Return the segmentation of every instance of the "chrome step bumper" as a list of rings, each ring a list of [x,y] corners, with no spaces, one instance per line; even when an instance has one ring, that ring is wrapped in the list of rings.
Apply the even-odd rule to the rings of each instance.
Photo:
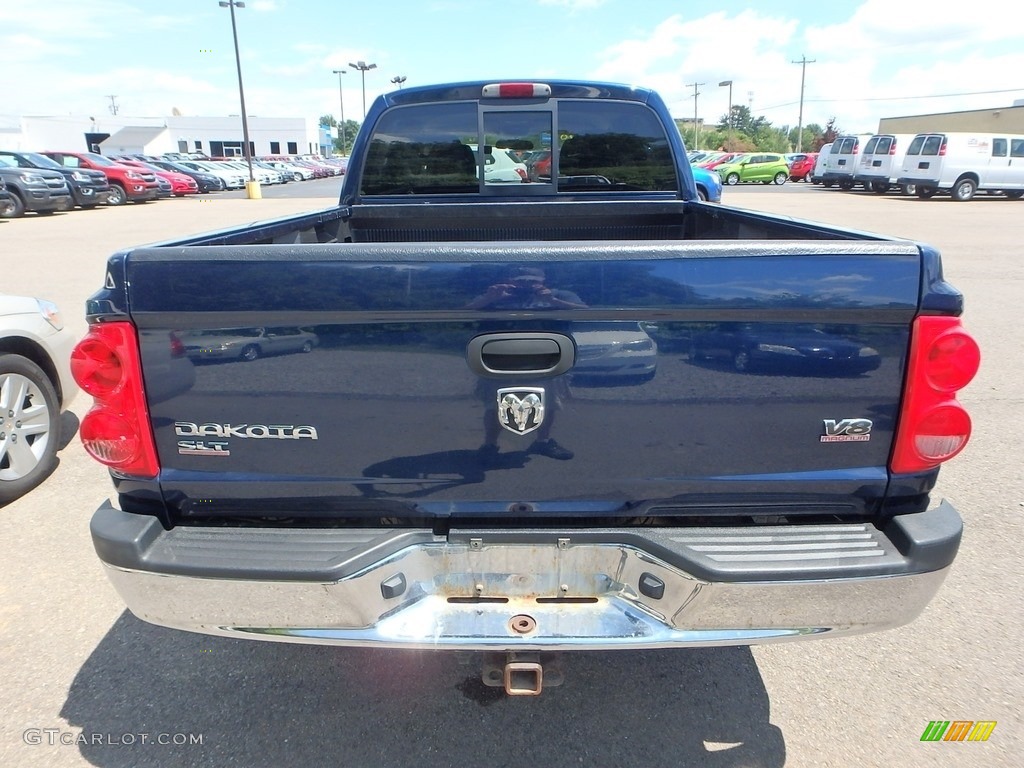
[[[292,642],[405,648],[520,651],[742,645],[880,630],[908,623],[920,613],[938,589],[956,555],[962,527],[959,514],[946,502],[928,512],[894,518],[881,530],[869,524],[716,528],[480,531],[455,529],[446,537],[419,530],[258,529],[178,527],[168,532],[153,518],[123,512],[106,503],[91,521],[94,544],[113,584],[136,616],[155,624],[208,634]]]

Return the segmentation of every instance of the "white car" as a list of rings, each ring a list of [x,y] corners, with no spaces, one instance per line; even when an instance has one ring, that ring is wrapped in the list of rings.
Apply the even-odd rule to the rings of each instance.
[[[290,174],[295,181],[302,181],[312,179],[315,175],[312,169],[305,167],[278,161],[272,161],[267,164],[274,168],[283,174]]]
[[[76,340],[64,329],[59,309],[50,302],[33,298],[0,294],[0,506],[23,495],[41,483],[55,468],[57,451],[61,444],[61,415],[78,391],[70,372],[71,352]]]
[[[485,148],[484,163],[484,183],[526,183],[529,179],[527,165],[521,162],[507,149],[488,146]],[[475,155],[478,151],[478,147],[474,144],[469,144]]]
[[[252,177],[262,184],[269,185],[281,183],[281,176],[277,171],[272,172],[253,164],[252,169]],[[215,161],[213,165],[222,165],[243,174],[247,181],[249,177],[249,167],[247,163],[238,161]]]
[[[239,189],[244,187],[247,176],[242,174],[235,170],[214,162],[195,160],[176,160],[177,163],[194,171],[212,174],[224,180],[227,189]]]

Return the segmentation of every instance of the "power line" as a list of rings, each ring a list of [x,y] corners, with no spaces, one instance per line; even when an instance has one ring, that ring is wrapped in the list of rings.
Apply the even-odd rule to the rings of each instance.
[[[860,98],[828,99],[806,99],[804,103],[865,102],[898,101],[943,98],[949,98],[966,96],[1000,94],[1024,91],[1024,87],[1016,88],[966,92],[928,95]],[[758,107],[759,111],[763,111],[796,105],[800,102],[789,102],[767,107]]]

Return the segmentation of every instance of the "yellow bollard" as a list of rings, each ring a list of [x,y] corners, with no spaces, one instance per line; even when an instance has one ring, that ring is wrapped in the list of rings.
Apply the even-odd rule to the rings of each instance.
[[[258,181],[253,180],[245,183],[245,187],[248,199],[262,199],[261,187]]]

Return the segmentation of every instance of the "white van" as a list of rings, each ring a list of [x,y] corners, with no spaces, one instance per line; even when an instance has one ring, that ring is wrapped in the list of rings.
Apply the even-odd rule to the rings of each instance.
[[[867,140],[856,167],[854,182],[863,185],[865,190],[883,194],[896,185],[903,194],[915,194],[915,185],[897,186],[897,179],[901,175],[904,158],[915,134],[877,134]]]
[[[871,135],[845,135],[836,137],[827,156],[825,169],[822,175],[822,182],[826,188],[836,184],[846,190],[852,189],[854,185],[854,177],[860,152],[870,136]]]
[[[820,149],[813,169],[810,175],[811,184],[819,184],[823,183],[823,176],[826,166],[832,143],[826,143]]]
[[[918,134],[913,138],[904,160],[898,184],[916,184],[916,194],[922,198],[930,198],[940,191],[948,191],[954,200],[965,201],[972,199],[977,191],[1001,192],[1012,199],[1024,197],[1024,136],[956,132]]]

